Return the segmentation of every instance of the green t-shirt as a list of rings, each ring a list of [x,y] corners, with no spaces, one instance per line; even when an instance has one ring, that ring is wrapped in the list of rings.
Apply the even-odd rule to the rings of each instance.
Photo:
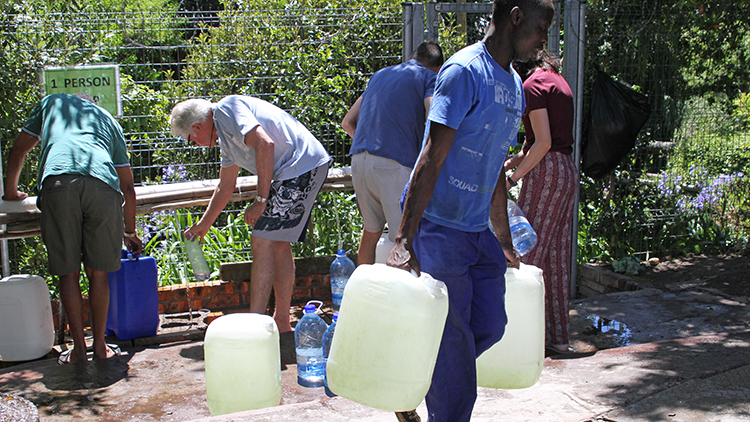
[[[78,174],[91,176],[103,181],[120,193],[119,180],[115,167],[129,167],[129,158],[121,126],[106,110],[89,102],[68,94],[54,94],[46,97],[37,104],[25,124],[22,130],[41,139],[41,155],[37,183],[37,191],[41,190],[42,182],[47,176],[63,174]]]

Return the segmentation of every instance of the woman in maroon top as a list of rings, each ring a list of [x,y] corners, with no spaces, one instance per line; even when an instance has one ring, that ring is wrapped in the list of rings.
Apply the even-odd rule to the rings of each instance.
[[[527,63],[513,63],[522,77],[527,106],[523,116],[526,139],[522,152],[504,162],[504,170],[515,169],[507,179],[508,190],[523,178],[523,182],[518,203],[538,235],[538,244],[531,252],[522,258],[522,262],[539,267],[543,270],[545,283],[546,349],[549,354],[570,352],[568,326],[570,279],[571,232],[578,173],[572,154],[573,144],[574,103],[570,87],[559,72],[559,63],[543,51],[538,56]]]

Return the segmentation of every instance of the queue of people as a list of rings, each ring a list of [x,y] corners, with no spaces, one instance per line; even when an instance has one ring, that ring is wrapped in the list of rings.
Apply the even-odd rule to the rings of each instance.
[[[375,246],[386,224],[394,245],[386,265],[417,272],[425,271],[446,284],[449,295],[449,311],[426,404],[429,421],[469,421],[477,395],[475,359],[502,338],[507,320],[504,307],[505,269],[524,262],[542,267],[547,284],[547,344],[559,353],[568,350],[567,301],[570,225],[577,174],[570,154],[572,141],[572,97],[554,62],[543,53],[555,9],[550,0],[494,0],[492,21],[483,40],[461,50],[445,61],[437,43],[422,43],[408,62],[377,71],[341,123],[352,139],[353,183],[364,225],[359,251],[359,264],[374,262]],[[41,140],[38,187],[43,242],[48,246],[50,272],[61,279],[61,295],[75,345],[66,359],[71,363],[86,360],[79,278],[81,261],[90,283],[95,359],[105,359],[118,353],[103,342],[109,299],[107,272],[118,270],[121,244],[136,253],[143,249],[135,227],[135,190],[121,126],[104,109],[74,96],[61,94],[45,97],[35,108],[10,151],[4,200],[19,200],[27,196],[16,188],[25,156]],[[332,158],[313,134],[290,114],[265,101],[249,96],[231,95],[216,103],[192,98],[174,106],[170,118],[172,134],[188,143],[221,150],[220,180],[201,219],[184,232],[187,239],[203,238],[231,197],[241,167],[258,176],[256,199],[245,209],[244,220],[252,228],[251,312],[264,313],[272,288],[275,295],[274,318],[281,333],[292,331],[289,312],[295,275],[291,243],[304,240],[314,201],[324,183]],[[539,235],[539,247],[522,260],[512,245],[506,205],[507,191],[524,178],[519,203]],[[522,121],[528,137],[521,153],[508,159],[508,149],[514,146]],[[415,411],[397,413],[399,421],[420,421]],[[518,74],[512,63],[532,62]]]

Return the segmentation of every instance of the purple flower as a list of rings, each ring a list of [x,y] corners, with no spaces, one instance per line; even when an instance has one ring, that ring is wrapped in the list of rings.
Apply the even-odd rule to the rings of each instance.
[[[173,164],[169,164],[168,166],[162,169],[163,177],[164,181],[174,182],[178,182],[186,180],[187,172],[184,166],[180,164],[178,165]]]

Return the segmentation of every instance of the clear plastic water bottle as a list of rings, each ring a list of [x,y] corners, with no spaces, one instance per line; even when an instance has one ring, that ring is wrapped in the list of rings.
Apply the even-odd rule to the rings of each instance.
[[[208,280],[210,277],[210,271],[201,245],[197,237],[193,241],[187,240],[185,242],[185,249],[193,270],[195,279],[197,282]]]
[[[526,255],[536,246],[538,239],[536,233],[529,223],[522,210],[514,201],[507,199],[507,211],[509,218],[509,224],[514,247],[520,256]]]
[[[330,272],[333,306],[334,311],[339,311],[342,299],[345,286],[355,268],[354,263],[347,256],[344,249],[339,249],[336,257],[330,267]]]
[[[334,312],[331,325],[326,329],[323,339],[323,356],[327,363],[328,356],[329,356],[334,334],[339,313],[338,312]],[[325,390],[326,394],[330,397],[337,396],[328,388],[327,375],[325,378]]]
[[[325,376],[325,360],[323,350],[323,338],[328,326],[322,318],[317,315],[317,307],[315,303],[322,305],[322,302],[316,301],[309,301],[304,308],[304,315],[295,328],[295,339],[298,379],[298,383],[302,386],[307,387],[320,387],[324,386]]]

